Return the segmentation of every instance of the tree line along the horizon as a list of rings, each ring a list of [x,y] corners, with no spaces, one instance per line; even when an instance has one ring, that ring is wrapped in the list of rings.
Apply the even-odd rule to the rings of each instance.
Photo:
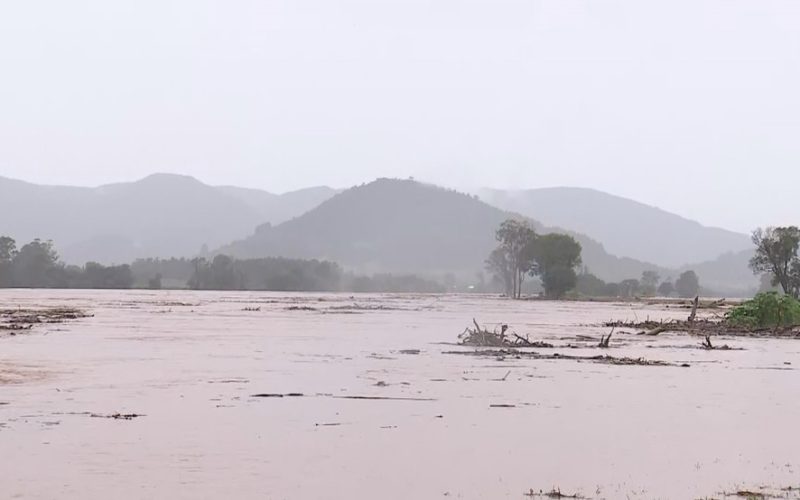
[[[83,266],[67,265],[61,262],[52,242],[37,239],[17,249],[15,240],[8,237],[0,237],[0,288],[128,289],[132,288],[151,289],[171,288],[176,289],[219,290],[390,292],[440,293],[447,291],[446,286],[434,280],[410,274],[397,275],[388,273],[366,276],[344,271],[338,264],[326,261],[282,258],[278,257],[238,260],[225,255],[217,255],[211,259],[201,258],[139,259],[130,264],[107,266],[90,261]]]
[[[645,270],[639,279],[632,278],[616,283],[606,283],[581,265],[581,245],[569,235],[554,233],[538,235],[524,219],[509,219],[501,224],[495,234],[498,244],[484,263],[495,279],[487,283],[480,273],[476,285],[459,288],[454,275],[448,274],[437,279],[409,274],[404,275],[380,274],[365,276],[344,271],[338,264],[328,261],[293,259],[276,257],[240,260],[224,255],[218,255],[209,260],[204,258],[139,259],[130,264],[106,266],[92,261],[82,266],[67,265],[60,261],[52,242],[35,239],[18,249],[14,240],[5,236],[0,237],[0,288],[87,288],[110,289],[143,288],[178,288],[230,290],[397,292],[443,292],[447,291],[504,292],[510,297],[520,298],[524,290],[533,294],[538,290],[532,279],[524,289],[526,278],[538,278],[546,298],[581,297],[694,296],[700,293],[699,278],[693,270],[684,271],[674,282],[670,279],[663,280],[655,270]],[[749,264],[754,273],[762,276],[762,290],[775,289],[796,299],[800,294],[800,230],[795,226],[759,228],[751,235],[756,250]]]

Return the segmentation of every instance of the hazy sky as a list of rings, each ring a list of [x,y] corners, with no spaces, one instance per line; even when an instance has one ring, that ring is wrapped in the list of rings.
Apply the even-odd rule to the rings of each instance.
[[[45,1],[0,2],[0,174],[37,182],[88,185],[135,179],[156,171],[186,173],[213,184],[234,184],[278,191],[319,184],[345,187],[381,176],[414,177],[462,188],[485,186],[517,188],[568,185],[591,187],[634,198],[710,224],[746,231],[757,225],[800,222],[800,2],[763,0],[576,1],[496,0],[232,0]]]

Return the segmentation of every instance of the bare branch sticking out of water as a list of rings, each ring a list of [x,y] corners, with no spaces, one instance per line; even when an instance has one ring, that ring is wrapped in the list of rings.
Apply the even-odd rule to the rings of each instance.
[[[744,350],[741,348],[737,348],[731,347],[727,344],[723,345],[713,345],[710,339],[710,335],[705,335],[705,339],[700,345],[703,349],[710,350]]]
[[[600,344],[599,342],[598,347],[603,348],[608,348],[610,343],[610,340],[615,330],[615,327],[612,327],[612,329],[610,333],[609,333],[607,337],[603,336],[601,339]]]

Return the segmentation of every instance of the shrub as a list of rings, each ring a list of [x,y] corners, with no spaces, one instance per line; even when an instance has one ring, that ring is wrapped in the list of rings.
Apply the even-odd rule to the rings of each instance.
[[[794,326],[800,324],[800,302],[788,295],[780,295],[776,292],[762,293],[736,307],[728,313],[726,320],[730,325],[754,329],[762,328]]]

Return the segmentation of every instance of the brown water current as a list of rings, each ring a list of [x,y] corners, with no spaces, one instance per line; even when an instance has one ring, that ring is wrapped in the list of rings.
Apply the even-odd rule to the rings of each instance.
[[[798,499],[800,470],[800,340],[714,337],[713,342],[741,350],[702,350],[699,339],[682,332],[643,336],[623,328],[615,332],[608,349],[597,349],[605,321],[686,318],[687,310],[640,304],[522,301],[470,295],[365,295],[147,291],[34,291],[0,290],[0,309],[75,307],[94,316],[38,326],[13,335],[0,331],[0,498],[216,498],[325,499],[531,498],[527,494],[555,490],[588,498],[718,498],[744,490]],[[473,318],[490,327],[505,322],[517,333],[556,346],[523,350],[549,355],[629,357],[668,362],[669,366],[622,366],[575,359],[540,359],[511,355],[457,355],[449,351],[475,352],[454,343]]]

